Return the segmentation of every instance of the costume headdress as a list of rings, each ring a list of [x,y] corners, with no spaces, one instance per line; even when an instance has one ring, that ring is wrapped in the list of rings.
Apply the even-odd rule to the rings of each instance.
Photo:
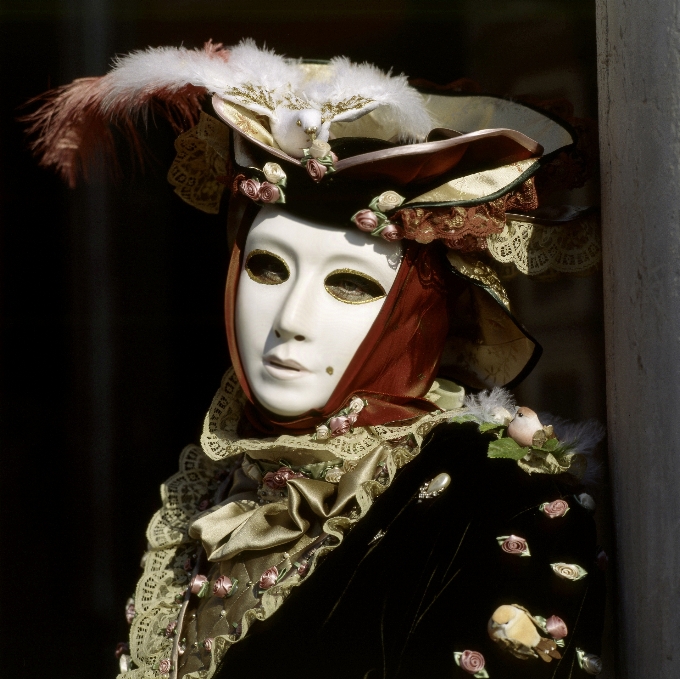
[[[33,146],[43,165],[55,167],[72,185],[99,148],[112,150],[111,126],[122,128],[139,149],[134,122],[152,112],[167,117],[176,129],[189,128],[176,141],[177,156],[168,176],[180,197],[206,212],[218,212],[224,192],[230,195],[229,236],[237,243],[227,294],[227,324],[232,354],[236,355],[232,324],[235,271],[240,263],[239,242],[259,206],[275,203],[288,212],[405,243],[404,270],[374,328],[350,367],[342,388],[380,395],[382,414],[372,417],[367,407],[362,425],[390,421],[415,414],[437,370],[474,388],[513,385],[525,376],[537,359],[541,349],[513,317],[496,271],[513,264],[525,273],[587,270],[597,263],[599,252],[592,217],[582,211],[540,211],[534,178],[542,171],[549,176],[577,143],[571,126],[534,107],[501,98],[461,92],[424,93],[409,85],[405,77],[385,74],[373,66],[337,58],[325,63],[288,59],[244,41],[232,49],[208,42],[202,50],[158,47],[119,58],[107,76],[78,80],[54,91],[30,118]],[[400,342],[405,362],[389,381],[389,361],[372,378],[365,360],[378,367],[387,347],[394,353]],[[432,325],[417,322],[409,336],[395,300],[398,296],[417,321],[432,312]],[[312,414],[298,426],[311,427],[325,412]],[[200,109],[209,94],[216,118]],[[432,304],[423,305],[415,287],[428,293]],[[332,397],[328,407],[341,407],[341,401]]]

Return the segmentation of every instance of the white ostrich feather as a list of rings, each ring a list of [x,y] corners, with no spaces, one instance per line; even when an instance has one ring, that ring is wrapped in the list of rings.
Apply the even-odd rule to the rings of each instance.
[[[170,47],[150,48],[118,58],[108,76],[109,89],[102,102],[104,112],[124,98],[133,102],[135,96],[162,89],[168,92],[175,92],[189,85],[205,89],[254,112],[269,117],[273,133],[281,148],[298,157],[302,155],[300,144],[310,146],[304,130],[313,128],[315,137],[323,141],[328,141],[330,126],[333,122],[350,122],[372,112],[376,121],[397,130],[398,140],[406,142],[422,141],[435,125],[420,94],[407,83],[406,75],[393,76],[369,64],[355,64],[345,57],[332,59],[328,69],[315,79],[302,67],[300,60],[286,58],[268,49],[257,47],[253,40],[245,39],[218,58],[204,51]],[[301,131],[298,119],[305,123]]]
[[[227,61],[203,50],[191,50],[184,48],[160,47],[137,51],[116,59],[113,68],[107,76],[109,89],[101,104],[103,110],[107,110],[122,97],[132,100],[135,95],[142,96],[149,92],[161,89],[173,92],[189,85],[206,89],[210,93],[230,85],[230,81]]]

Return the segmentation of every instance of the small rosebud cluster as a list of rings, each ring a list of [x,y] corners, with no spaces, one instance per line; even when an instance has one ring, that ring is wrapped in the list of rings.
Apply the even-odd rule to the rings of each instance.
[[[359,413],[362,411],[366,404],[361,398],[355,396],[351,400],[348,406],[333,417],[329,419],[327,423],[317,426],[316,431],[315,440],[321,442],[329,440],[332,437],[343,435],[351,431],[358,418]]]
[[[393,191],[386,191],[371,201],[369,208],[358,211],[351,219],[359,229],[372,235],[381,237],[388,241],[401,240],[404,236],[403,232],[398,226],[391,222],[385,212],[398,208],[403,202],[405,198]]]
[[[332,152],[329,144],[319,139],[315,139],[310,148],[304,150],[301,162],[305,167],[312,180],[318,183],[322,180],[325,175],[335,171],[334,164],[338,161],[338,157]]]
[[[262,173],[265,177],[266,181],[261,182],[256,179],[239,178],[245,176],[241,175],[237,178],[238,189],[241,193],[252,200],[256,202],[264,204],[285,203],[285,196],[283,190],[287,182],[287,178],[284,171],[278,163],[268,162],[263,168]]]

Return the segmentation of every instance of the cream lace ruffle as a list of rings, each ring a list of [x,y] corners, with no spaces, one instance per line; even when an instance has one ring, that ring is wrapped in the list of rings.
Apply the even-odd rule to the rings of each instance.
[[[202,499],[213,496],[219,485],[221,476],[240,462],[241,452],[256,456],[265,451],[275,451],[277,456],[285,457],[287,451],[308,451],[320,459],[341,458],[348,461],[357,460],[381,446],[385,451],[386,482],[370,481],[362,484],[355,495],[356,507],[350,513],[328,519],[323,526],[323,531],[337,539],[335,545],[324,545],[314,555],[306,578],[313,573],[318,560],[341,543],[347,531],[364,516],[374,501],[391,483],[398,470],[418,454],[424,437],[438,424],[460,414],[462,409],[428,414],[406,426],[382,426],[359,428],[352,433],[323,443],[313,441],[311,435],[293,436],[286,435],[263,440],[237,439],[236,426],[246,399],[231,368],[226,374],[206,417],[200,447],[193,445],[185,448],[180,457],[180,470],[160,487],[163,506],[153,517],[147,530],[148,550],[144,562],[144,571],[135,592],[136,616],[132,622],[130,634],[130,654],[136,668],[120,674],[118,679],[167,678],[169,673],[161,673],[162,661],[172,659],[173,637],[165,635],[167,626],[177,620],[190,576],[184,564],[195,555],[199,544],[188,536],[188,527],[201,512],[198,508]],[[186,679],[210,679],[230,645],[243,638],[254,621],[269,618],[283,603],[291,590],[301,582],[300,576],[296,574],[262,594],[260,607],[247,610],[240,621],[240,636],[224,635],[214,637],[209,665],[199,671],[185,674]],[[410,439],[411,445],[401,445],[400,440]]]
[[[562,226],[544,226],[539,224],[509,220],[501,233],[492,235],[487,238],[488,251],[494,259],[500,263],[514,265],[522,274],[548,276],[561,273],[583,275],[589,273],[599,264],[601,257],[601,249],[597,216],[588,216],[575,223],[566,224]]]
[[[201,442],[201,446],[208,456],[214,460],[222,460],[245,453],[251,454],[276,448],[284,458],[287,451],[293,452],[303,450],[309,451],[322,455],[324,459],[341,458],[345,460],[357,460],[381,443],[400,439],[412,432],[415,425],[405,426],[380,426],[358,428],[352,433],[334,438],[327,442],[318,442],[313,439],[313,434],[299,435],[283,435],[273,439],[239,439],[236,432],[238,422],[246,399],[234,373],[230,369],[225,376],[221,388],[217,393],[205,418]]]

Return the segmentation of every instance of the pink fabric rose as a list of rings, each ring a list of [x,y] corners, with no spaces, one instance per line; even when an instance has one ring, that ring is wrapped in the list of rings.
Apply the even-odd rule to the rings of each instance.
[[[211,651],[213,643],[213,638],[206,638],[203,643],[203,646],[206,651]]]
[[[273,184],[265,181],[260,185],[259,192],[259,201],[263,203],[275,203],[279,200],[280,196],[280,191],[278,187]]]
[[[343,435],[349,432],[351,427],[352,423],[349,417],[341,416],[337,416],[330,419],[329,425],[333,436],[338,436]]]
[[[209,499],[202,499],[198,505],[199,512],[200,511],[204,511],[210,507],[211,503]]]
[[[135,606],[132,602],[126,606],[125,613],[125,617],[128,624],[132,624],[133,621],[136,615],[136,611]]]
[[[213,596],[224,598],[228,597],[231,593],[233,588],[233,584],[230,578],[223,575],[218,577],[213,586]]]
[[[485,665],[485,661],[484,656],[480,653],[475,651],[465,650],[461,655],[459,660],[461,669],[471,674],[474,674],[484,669]]]
[[[307,562],[301,562],[297,567],[297,572],[300,577],[304,577],[305,576],[309,569],[309,563]]]
[[[546,620],[546,630],[556,640],[562,639],[568,635],[568,628],[562,619],[554,615]]]
[[[277,490],[284,488],[289,480],[293,478],[300,478],[305,475],[298,473],[287,467],[283,467],[275,472],[267,472],[263,478],[263,481],[265,485],[272,489]]]
[[[514,535],[511,535],[505,539],[501,546],[503,551],[510,554],[521,554],[527,551],[527,543],[525,539]]]
[[[243,179],[239,184],[239,189],[244,195],[252,200],[258,200],[259,196],[260,187],[260,183],[256,180],[252,179]]]
[[[568,503],[565,500],[559,499],[552,502],[543,505],[542,510],[547,517],[552,518],[557,518],[561,517],[565,515],[569,509]]]
[[[123,642],[119,642],[116,647],[115,654],[116,659],[120,659],[121,655],[125,654],[129,655],[130,651],[128,643]]]
[[[189,587],[192,594],[199,594],[204,584],[208,582],[207,576],[202,575],[195,575],[192,579]]]
[[[160,673],[163,674],[169,674],[170,670],[171,670],[172,666],[170,659],[163,659],[159,662],[159,666],[158,668]]]
[[[278,570],[275,565],[265,571],[260,578],[258,584],[259,589],[266,590],[275,585],[279,576]]]
[[[367,232],[371,232],[377,228],[378,224],[378,219],[375,213],[369,209],[362,209],[353,216],[352,220],[360,230]]]
[[[387,241],[391,242],[400,240],[404,237],[400,229],[395,225],[389,222],[385,227],[380,233],[380,236]]]
[[[315,159],[311,158],[306,163],[306,169],[310,177],[316,182],[320,182],[327,172],[327,168],[322,164]]]
[[[172,637],[175,633],[175,631],[177,627],[177,622],[176,620],[171,622],[167,625],[165,632],[165,636],[168,638]]]

